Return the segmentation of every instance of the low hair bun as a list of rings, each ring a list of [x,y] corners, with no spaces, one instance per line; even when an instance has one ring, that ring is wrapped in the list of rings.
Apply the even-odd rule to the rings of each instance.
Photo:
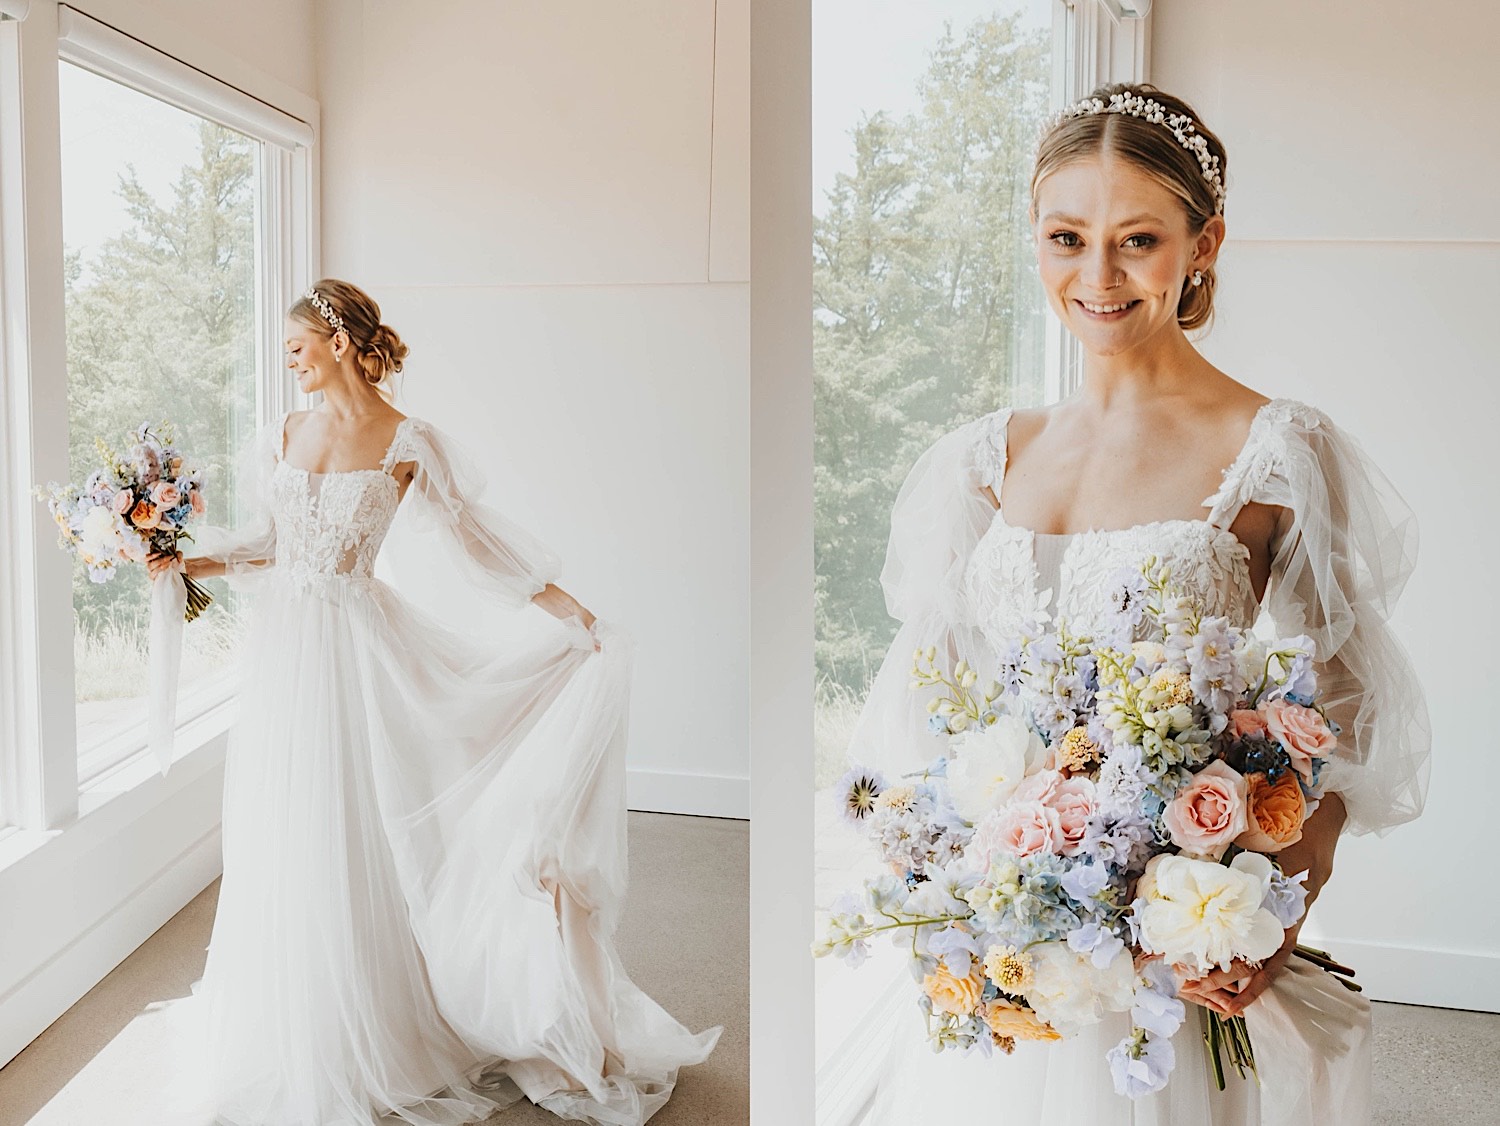
[[[375,328],[368,343],[360,349],[362,366],[371,382],[380,382],[386,375],[402,372],[404,360],[409,353],[409,349],[394,330],[388,324],[380,323]]]

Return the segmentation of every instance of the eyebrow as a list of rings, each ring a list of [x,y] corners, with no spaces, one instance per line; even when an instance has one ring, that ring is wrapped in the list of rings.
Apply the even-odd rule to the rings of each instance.
[[[1087,226],[1086,221],[1076,217],[1055,212],[1050,212],[1043,218],[1042,223],[1058,222],[1072,226]],[[1143,213],[1119,222],[1118,226],[1130,226],[1142,223],[1154,223],[1165,227],[1165,222],[1154,215]]]

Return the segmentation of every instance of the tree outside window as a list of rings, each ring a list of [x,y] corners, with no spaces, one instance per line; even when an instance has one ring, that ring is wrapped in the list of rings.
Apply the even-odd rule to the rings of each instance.
[[[142,423],[171,419],[181,448],[206,471],[210,521],[234,523],[237,455],[253,435],[256,423],[256,225],[259,142],[72,65],[60,66],[70,458],[70,478],[80,481],[101,463],[95,437],[115,445]],[[145,719],[149,588],[143,566],[123,568],[109,583],[92,584],[80,563],[74,575],[75,669],[81,778],[105,766],[97,752]],[[237,599],[215,579],[216,606],[188,628],[183,670],[185,698],[223,675],[238,628]]]

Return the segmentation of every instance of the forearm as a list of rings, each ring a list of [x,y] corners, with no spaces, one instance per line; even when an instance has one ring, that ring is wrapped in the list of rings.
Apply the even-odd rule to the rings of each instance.
[[[221,577],[227,573],[227,566],[225,562],[208,557],[184,557],[182,562],[184,572],[189,578],[198,579]]]
[[[554,584],[549,583],[533,597],[532,602],[556,618],[565,619],[575,616],[579,617],[586,628],[592,628],[596,617],[564,590]]]
[[[1304,885],[1307,891],[1307,903],[1310,907],[1332,874],[1336,845],[1346,819],[1346,811],[1342,799],[1335,791],[1324,794],[1317,809],[1304,823],[1301,840],[1279,852],[1278,859],[1284,872],[1290,877],[1304,871],[1308,874]]]

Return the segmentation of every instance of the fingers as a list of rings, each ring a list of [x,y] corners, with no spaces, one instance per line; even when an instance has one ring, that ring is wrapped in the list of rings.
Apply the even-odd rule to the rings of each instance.
[[[1236,982],[1248,979],[1257,969],[1243,960],[1236,960],[1226,969],[1215,970],[1193,982],[1193,986],[1200,991],[1205,992],[1222,989]]]
[[[1273,974],[1270,970],[1262,970],[1253,976],[1245,988],[1226,1003],[1228,1015],[1238,1016],[1264,992],[1272,982]]]

